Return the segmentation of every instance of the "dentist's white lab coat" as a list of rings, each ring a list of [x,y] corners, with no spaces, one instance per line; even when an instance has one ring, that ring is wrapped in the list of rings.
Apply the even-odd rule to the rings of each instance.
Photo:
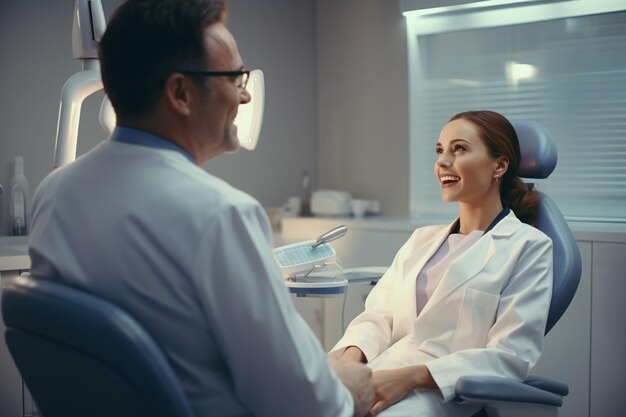
[[[398,252],[390,268],[367,297],[365,311],[350,324],[343,338],[338,342],[332,351],[354,345],[362,350],[373,369],[390,369],[419,364],[427,365],[441,392],[418,389],[382,416],[414,416],[471,415],[476,409],[459,407],[453,400],[455,385],[459,377],[467,375],[490,375],[525,379],[540,357],[552,288],[552,242],[546,235],[531,226],[521,223],[512,211],[449,266],[435,291],[420,315],[416,318],[416,276],[447,237],[454,223],[448,226],[432,226],[418,229]]]
[[[96,294],[121,306],[139,320],[162,348],[190,401],[195,416],[246,417],[347,417],[353,414],[353,402],[349,392],[328,367],[325,353],[314,335],[295,309],[273,257],[271,229],[264,211],[256,200],[206,172],[189,159],[188,154],[160,138],[132,129],[117,128],[115,133],[127,139],[142,140],[158,147],[107,141],[66,167],[57,170],[47,177],[37,191],[34,201],[30,249],[33,276],[59,280]]]

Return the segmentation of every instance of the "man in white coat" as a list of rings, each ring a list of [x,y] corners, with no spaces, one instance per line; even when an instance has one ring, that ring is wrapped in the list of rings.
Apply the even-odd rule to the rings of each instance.
[[[271,228],[262,208],[255,199],[201,169],[200,165],[224,153],[235,151],[239,145],[233,121],[239,106],[251,100],[245,88],[248,77],[234,39],[224,24],[226,11],[223,2],[206,0],[129,0],[116,11],[101,42],[100,57],[104,86],[116,112],[118,125],[110,139],[66,167],[56,170],[43,181],[34,198],[30,251],[33,277],[56,280],[98,295],[124,308],[144,325],[165,352],[197,416],[321,417],[363,415],[370,409],[373,398],[371,371],[365,366],[334,363],[335,371],[331,370],[321,346],[293,306],[272,255]]]

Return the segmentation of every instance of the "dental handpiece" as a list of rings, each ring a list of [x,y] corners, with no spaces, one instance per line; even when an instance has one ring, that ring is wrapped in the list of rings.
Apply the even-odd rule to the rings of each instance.
[[[318,237],[318,239],[311,246],[315,248],[320,245],[337,239],[344,236],[348,230],[347,226],[343,225],[340,225],[325,233]]]

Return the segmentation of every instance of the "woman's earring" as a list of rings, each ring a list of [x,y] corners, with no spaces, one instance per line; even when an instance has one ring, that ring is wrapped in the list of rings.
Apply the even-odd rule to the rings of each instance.
[[[497,173],[494,177],[496,182],[499,182],[499,176]]]

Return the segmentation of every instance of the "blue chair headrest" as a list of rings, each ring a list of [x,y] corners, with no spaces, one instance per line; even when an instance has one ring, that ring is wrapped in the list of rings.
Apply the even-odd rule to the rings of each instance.
[[[520,164],[517,175],[520,177],[542,179],[547,178],[553,171],[557,162],[557,152],[556,147],[548,130],[539,123],[527,121],[516,121],[512,123],[517,135],[520,147],[521,155]]]

